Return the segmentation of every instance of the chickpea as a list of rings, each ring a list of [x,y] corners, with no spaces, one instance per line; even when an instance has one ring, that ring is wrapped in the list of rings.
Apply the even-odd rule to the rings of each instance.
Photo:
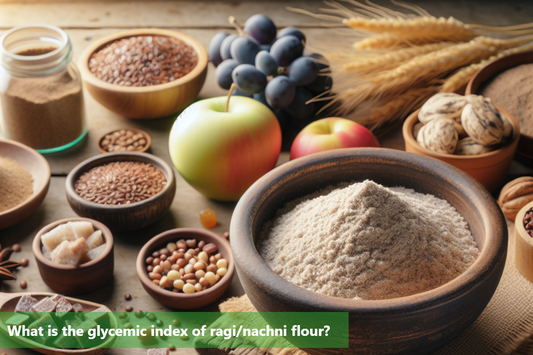
[[[163,272],[163,270],[162,266],[158,265],[159,266],[155,266],[153,269],[153,273],[160,274],[164,273]]]
[[[208,261],[208,257],[207,253],[206,253],[202,251],[198,255],[198,259],[203,261],[206,262]]]
[[[172,243],[168,243],[166,247],[171,253],[175,251],[177,249],[177,245],[176,244],[171,242]]]
[[[204,277],[209,282],[210,286],[213,286],[216,282],[216,277],[214,273],[212,272],[207,272]]]
[[[192,264],[187,264],[184,268],[186,274],[191,273],[194,271],[194,268]]]
[[[189,253],[185,253],[184,255],[184,259],[188,262],[192,257],[193,256]]]
[[[218,268],[222,268],[227,269],[227,265],[228,266],[227,260],[223,259],[221,259],[216,262],[217,269]]]
[[[193,293],[197,290],[195,290],[195,286],[191,284],[185,284],[183,287],[183,292],[187,294],[192,293]]]
[[[173,287],[179,290],[182,290],[185,284],[185,282],[183,280],[179,279],[180,280],[175,280],[173,284]]]
[[[205,276],[205,272],[202,270],[197,270],[195,273],[195,277],[199,280],[201,279]]]
[[[227,271],[227,269],[225,268],[219,268],[217,271],[217,276],[220,275],[221,277],[226,275]]]
[[[175,281],[181,278],[181,276],[179,272],[174,270],[170,271],[169,271],[167,275],[170,280]]]
[[[186,245],[190,248],[195,248],[197,244],[197,243],[195,239],[188,239],[190,240],[186,240]]]
[[[195,258],[191,258],[189,261],[190,264],[194,265],[197,261]]]
[[[202,270],[206,268],[206,265],[205,264],[201,262],[196,262],[198,263],[195,263],[193,267],[194,267],[194,270],[199,271],[197,270]]]
[[[195,291],[197,292],[202,291],[202,287],[203,288],[201,284],[200,283],[196,283],[195,286]]]

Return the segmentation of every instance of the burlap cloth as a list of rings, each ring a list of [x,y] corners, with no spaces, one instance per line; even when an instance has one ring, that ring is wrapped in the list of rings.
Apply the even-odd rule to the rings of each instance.
[[[513,222],[508,222],[509,234],[509,245],[507,261],[501,281],[493,297],[482,314],[469,329],[453,342],[433,355],[448,355],[452,354],[469,355],[506,355],[510,354],[517,355],[533,355],[533,284],[523,277],[514,265],[514,257],[515,231]],[[220,305],[220,311],[225,312],[252,312],[256,311],[246,295],[241,297],[230,299]],[[304,351],[297,349],[273,349],[263,348],[261,352],[279,355],[306,355]]]

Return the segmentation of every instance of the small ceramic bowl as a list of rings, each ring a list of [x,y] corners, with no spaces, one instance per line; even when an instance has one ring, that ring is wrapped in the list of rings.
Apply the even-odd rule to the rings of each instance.
[[[88,159],[71,170],[66,179],[66,189],[67,199],[74,212],[80,216],[94,219],[103,223],[115,232],[122,232],[140,229],[153,223],[162,218],[169,210],[175,195],[176,185],[173,171],[171,167],[161,159],[153,155],[145,153],[123,152],[99,155]],[[166,186],[157,194],[145,200],[125,205],[104,205],[88,201],[78,195],[75,190],[75,184],[82,174],[97,166],[120,161],[129,161],[147,163],[151,164],[161,171],[166,178],[167,182]]]
[[[349,349],[303,349],[312,354],[429,354],[444,346],[463,332],[474,322],[486,307],[497,287],[505,265],[507,251],[508,233],[505,218],[495,200],[480,184],[465,173],[448,164],[420,155],[382,148],[352,148],[333,150],[309,155],[283,164],[256,181],[240,199],[233,214],[230,227],[231,243],[239,279],[248,297],[259,312],[349,312]],[[404,297],[384,300],[354,300],[328,296],[307,290],[291,283],[273,271],[259,254],[256,245],[265,223],[272,219],[277,210],[289,202],[341,182],[363,181],[368,179],[389,187],[402,186],[447,200],[466,220],[481,252],[478,258],[463,274],[441,286],[429,291]],[[305,348],[305,339],[290,338],[294,345]]]
[[[101,137],[98,143],[98,148],[100,152],[101,153],[105,154],[110,153],[104,149],[103,144],[102,144],[108,135],[112,135],[116,132],[124,130],[125,131],[130,131],[134,133],[136,135],[141,134],[146,141],[146,144],[142,150],[138,150],[135,152],[145,152],[150,148],[152,141],[150,135],[142,130],[133,128],[128,128],[126,129],[115,130],[106,134]]]
[[[523,222],[526,212],[533,208],[533,202],[530,202],[519,211],[515,220],[515,264],[518,269],[529,281],[533,283],[533,238],[526,231]]]
[[[529,52],[516,53],[497,59],[487,65],[475,74],[468,83],[465,94],[478,94],[482,89],[485,83],[489,81],[494,76],[506,70],[522,64],[529,64],[533,63],[533,51],[527,51]],[[533,137],[525,134],[521,133],[520,139],[518,143],[516,154],[516,159],[533,167]]]
[[[45,284],[55,291],[61,294],[70,295],[83,294],[91,292],[101,287],[109,281],[113,277],[114,261],[114,240],[111,231],[103,224],[95,220],[84,218],[68,218],[51,223],[40,230],[35,237],[32,246],[32,250],[35,257],[40,274]],[[104,252],[96,259],[78,266],[61,265],[57,264],[46,258],[42,252],[42,246],[41,239],[42,235],[62,224],[74,221],[86,221],[92,223],[94,229],[102,231],[102,235],[106,244]]]
[[[192,37],[176,31],[161,29],[153,29],[143,28],[120,32],[105,37],[96,41],[87,47],[81,55],[79,61],[79,68],[86,87],[90,94],[101,104],[110,110],[125,117],[140,119],[150,119],[167,116],[185,108],[195,100],[203,85],[206,77],[207,71],[208,56],[206,51],[200,43]],[[158,35],[178,38],[193,48],[198,56],[198,62],[195,68],[189,73],[181,78],[165,84],[142,87],[128,87],[111,84],[99,79],[89,70],[88,63],[92,54],[106,45],[119,39],[145,35]]]
[[[136,263],[137,274],[144,288],[150,296],[167,307],[177,309],[193,309],[205,306],[220,298],[230,285],[233,277],[235,268],[233,254],[229,242],[224,238],[206,230],[190,228],[178,228],[161,233],[150,240],[145,244],[139,253]],[[190,239],[203,240],[207,243],[213,243],[217,245],[220,253],[228,262],[227,273],[212,287],[203,291],[190,294],[180,293],[175,293],[155,285],[149,277],[146,268],[146,259],[154,252],[166,247],[169,242],[175,242],[181,239]]]
[[[0,139],[0,157],[10,159],[15,161],[30,173],[33,179],[33,194],[25,201],[14,207],[0,213],[0,230],[7,228],[23,220],[36,211],[43,201],[48,191],[51,175],[50,167],[47,161],[43,156],[33,149],[23,144],[10,140],[6,140]]]
[[[416,140],[413,135],[413,128],[418,122],[418,114],[420,110],[415,111],[408,117],[404,123],[402,132],[405,143],[405,151],[426,156],[443,161],[464,171],[476,179],[488,190],[492,193],[497,191],[502,186],[505,181],[508,170],[514,156],[520,136],[520,130],[518,122],[506,111],[499,107],[496,108],[510,119],[514,129],[513,136],[510,143],[499,149],[484,154],[469,156],[438,153],[422,147]]]

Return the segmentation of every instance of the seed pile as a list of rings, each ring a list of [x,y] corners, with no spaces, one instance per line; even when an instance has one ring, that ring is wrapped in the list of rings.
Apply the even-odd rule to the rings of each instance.
[[[121,39],[111,43],[91,55],[89,62],[89,69],[97,78],[110,83],[122,86],[151,86],[171,82],[188,74],[195,68],[198,62],[198,57],[193,48],[177,38],[164,36],[138,36]]]
[[[533,238],[533,208],[531,208],[525,215],[523,223],[527,233]]]
[[[16,161],[6,158],[0,157],[0,212],[2,212],[12,208],[27,200],[33,193],[33,180],[31,174],[17,163]]]
[[[146,147],[147,141],[142,133],[135,133],[130,130],[119,130],[106,135],[101,142],[102,149],[108,152],[125,151],[142,151]]]
[[[490,98],[496,104],[503,107],[507,110],[519,121],[521,132],[529,136],[533,136],[533,85],[531,84],[533,79],[533,64],[524,64],[504,71],[496,76],[487,83],[482,90],[483,95]]]
[[[447,201],[400,187],[390,189],[367,180],[361,183],[333,187],[290,203],[280,210],[274,219],[263,227],[258,247],[260,254],[273,271],[297,286],[319,293],[331,296],[354,299],[377,300],[407,296],[433,289],[446,283],[457,277],[473,264],[480,253],[465,220]]]
[[[218,251],[217,245],[213,243],[206,243],[202,240],[198,241],[194,239],[190,239],[186,240],[182,239],[176,243],[170,242],[166,247],[154,252],[151,256],[146,259],[147,269],[150,278],[154,284],[174,292],[193,293],[205,290],[215,285],[220,279],[226,275],[228,266],[228,262]]]
[[[120,205],[133,203],[142,201],[155,195],[163,189],[167,181],[162,172],[153,165],[139,162],[114,162],[93,168],[82,175],[75,184],[75,191],[81,197],[89,201],[101,204],[114,205]]]

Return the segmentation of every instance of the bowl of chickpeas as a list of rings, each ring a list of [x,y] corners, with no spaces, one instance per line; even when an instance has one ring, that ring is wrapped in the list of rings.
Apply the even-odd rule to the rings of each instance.
[[[150,296],[167,307],[178,309],[193,309],[205,306],[220,298],[230,285],[234,274],[234,268],[233,255],[228,241],[224,238],[206,230],[190,228],[178,228],[161,233],[154,237],[144,245],[138,255],[136,266],[138,276],[144,288]]]

